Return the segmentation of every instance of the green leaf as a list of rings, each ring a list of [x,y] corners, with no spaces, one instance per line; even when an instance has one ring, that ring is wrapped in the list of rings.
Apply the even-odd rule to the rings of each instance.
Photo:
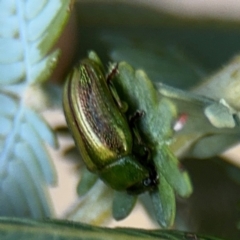
[[[83,197],[78,198],[78,199],[71,208],[65,215],[64,218],[69,220],[78,221],[95,225],[102,225],[110,220],[112,212],[112,208],[113,190],[107,186],[99,179],[98,179],[96,183],[87,191]]]
[[[212,75],[205,79],[201,83],[194,87],[193,92],[197,94],[218,100],[225,99],[225,100],[230,106],[236,110],[240,111],[240,103],[238,100],[240,92],[239,93],[240,85],[240,56],[238,55],[232,58],[229,62],[219,69]]]
[[[82,167],[81,172],[81,179],[77,187],[77,192],[79,196],[83,196],[93,187],[96,182],[98,178],[98,176],[97,175],[90,172],[86,167]]]
[[[0,175],[1,181],[0,187],[1,195],[0,199],[1,207],[0,211],[1,215],[31,216],[36,217],[45,216],[50,214],[50,210],[45,197],[46,193],[43,185],[44,181],[50,184],[55,184],[55,175],[47,152],[43,143],[48,141],[51,145],[56,146],[56,140],[49,127],[42,118],[33,111],[26,107],[18,109],[19,102],[4,94],[0,94],[0,98],[5,100],[12,107],[11,110],[5,110],[1,112],[1,118],[5,121],[1,121],[1,131],[0,140],[1,146],[0,165],[2,170]]]
[[[70,1],[57,0],[49,1],[40,0],[37,4],[34,0],[20,1],[0,1],[0,12],[2,24],[0,26],[0,87],[1,85],[0,96],[1,105],[0,114],[1,123],[0,130],[0,190],[1,194],[0,199],[0,215],[30,217],[38,218],[50,216],[52,211],[49,204],[45,183],[52,185],[56,183],[55,171],[46,148],[45,143],[47,143],[53,147],[57,147],[57,142],[54,134],[46,122],[37,112],[45,107],[45,101],[38,97],[37,91],[41,89],[36,84],[47,80],[56,64],[59,54],[59,50],[50,52],[68,18]],[[41,102],[38,106],[33,106],[37,101]]]
[[[26,219],[8,218],[0,218],[0,234],[1,240],[9,240],[18,239],[31,240],[29,239],[41,240],[45,239],[52,240],[98,240],[113,239],[118,240],[122,239],[129,240],[151,240],[155,239],[162,240],[188,240],[192,239],[203,240],[221,240],[220,238],[208,236],[199,235],[194,233],[183,232],[179,231],[163,230],[150,230],[127,228],[117,228],[113,229],[109,228],[104,228],[68,221],[53,220],[39,221],[30,220]]]
[[[173,225],[175,219],[176,209],[175,195],[173,189],[170,185],[166,180],[164,176],[162,175],[160,171],[158,171],[159,173],[159,183],[157,187],[157,190],[150,192],[150,194],[152,201],[156,214],[157,221],[158,221],[160,225],[166,228]]]
[[[114,193],[112,211],[113,209],[113,216],[115,220],[121,220],[125,218],[130,214],[136,203],[137,199],[137,195],[129,195],[128,193],[124,192],[119,192],[115,191]]]
[[[157,90],[154,87],[144,72],[140,70],[135,71],[131,66],[126,63],[119,63],[119,77],[114,82],[122,97],[128,104],[130,115],[137,110],[144,111],[145,115],[138,121],[138,125],[140,134],[143,138],[143,142],[147,143],[153,151],[152,153],[155,165],[159,165],[158,169],[177,192],[182,196],[189,196],[192,190],[190,183],[186,172],[179,170],[180,163],[167,146],[171,141],[173,132],[172,127],[173,121],[176,117],[176,110],[174,105],[170,101],[165,98],[158,98]]]
[[[130,65],[125,62],[121,62],[118,67],[119,75],[114,83],[120,95],[121,99],[127,102],[129,108],[127,114],[130,115],[134,114],[137,110],[144,111],[145,115],[139,120],[139,126],[144,137],[149,144],[165,142],[170,139],[172,133],[171,124],[176,115],[176,111],[174,107],[171,103],[164,100],[159,99],[158,93],[150,80],[144,71],[140,70],[135,71]]]
[[[183,167],[181,163],[179,161],[174,155],[168,146],[159,144],[158,146],[157,144],[156,150],[153,156],[153,158],[156,168],[162,173],[166,180],[176,192],[178,194],[182,197],[189,197],[192,192],[192,187],[190,179],[188,173]]]
[[[186,114],[186,121],[180,130],[175,132],[172,143],[171,142],[170,147],[177,156],[187,156],[201,158],[208,158],[220,154],[224,151],[238,142],[240,134],[240,127],[238,124],[238,118],[237,114],[234,118],[236,111],[234,111],[226,105],[217,101],[185,91],[174,88],[161,83],[154,84],[157,88],[160,96],[169,99],[175,106],[179,114]]]
[[[210,105],[205,108],[204,113],[213,126],[217,127],[218,128],[234,128],[236,124],[235,119],[234,119],[232,114],[229,109],[220,102],[216,102]]]
[[[3,6],[0,11],[3,14],[6,25],[1,24],[0,31],[1,35],[0,42],[0,70],[1,68],[0,84],[11,84],[19,82],[28,82],[30,83],[47,79],[50,75],[51,71],[43,71],[45,70],[52,69],[55,65],[58,54],[56,51],[46,57],[46,55],[52,47],[60,33],[67,19],[68,13],[67,11],[70,1],[54,0],[49,2],[41,1],[37,6],[33,0],[26,1],[28,2],[18,1],[17,3],[9,1],[9,3]]]
[[[172,102],[163,97],[159,97],[157,90],[153,85],[151,81],[145,73],[141,70],[135,71],[130,65],[125,62],[119,62],[118,69],[119,74],[113,82],[120,95],[120,98],[127,102],[128,106],[128,110],[126,114],[130,116],[137,111],[144,111],[144,116],[136,122],[142,142],[149,147],[151,154],[150,154],[159,177],[160,184],[158,188],[159,193],[151,194],[156,211],[158,221],[165,227],[171,226],[174,222],[175,210],[175,202],[173,190],[182,197],[186,197],[190,195],[192,191],[191,183],[189,178],[187,172],[180,169],[180,163],[167,145],[170,144],[173,134],[173,123],[176,118],[176,109]]]

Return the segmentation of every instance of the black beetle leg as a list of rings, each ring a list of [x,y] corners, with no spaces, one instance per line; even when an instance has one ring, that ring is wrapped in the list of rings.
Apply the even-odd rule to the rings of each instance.
[[[137,110],[137,111],[133,113],[135,114],[130,115],[129,120],[129,124],[132,129],[135,136],[137,140],[137,143],[140,145],[144,144],[143,143],[140,135],[136,125],[136,121],[137,121],[145,115],[145,112],[140,110]]]
[[[136,121],[143,117],[145,114],[145,112],[141,110],[136,110],[138,111],[134,112],[134,114],[132,114],[129,118],[130,127],[131,126],[135,126]]]
[[[148,146],[143,142],[139,132],[136,125],[136,121],[137,121],[145,115],[145,112],[140,110],[137,110],[134,114],[129,117],[129,124],[132,129],[134,135],[137,141],[137,145],[140,146],[142,146],[142,148],[144,152],[144,158],[146,159],[150,159],[150,156],[151,152]]]
[[[143,142],[137,127],[136,122],[137,121],[145,115],[145,112],[143,111],[137,110],[134,114],[129,117],[129,124],[132,129],[133,133],[134,136],[137,142],[135,147],[137,148],[136,151],[137,153],[135,154],[139,154],[139,160],[143,162],[141,163],[149,169],[149,177],[144,180],[143,183],[146,186],[150,186],[154,188],[158,183],[158,175],[156,171],[155,167],[152,162],[151,157],[151,149]]]

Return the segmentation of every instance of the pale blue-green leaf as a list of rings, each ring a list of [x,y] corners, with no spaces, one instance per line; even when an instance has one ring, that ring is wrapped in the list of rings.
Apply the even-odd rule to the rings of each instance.
[[[35,18],[30,21],[27,27],[27,35],[28,41],[33,41],[37,39],[43,34],[54,19],[60,9],[62,0],[50,0],[52,1],[47,1],[44,7],[35,17]]]
[[[29,82],[39,81],[39,78],[35,79],[31,78],[37,74],[30,75],[32,74],[28,72],[34,67],[34,63],[38,63],[44,58],[51,48],[59,35],[63,26],[66,22],[69,12],[69,8],[70,0],[66,1],[61,0],[45,1],[41,1],[38,5],[32,0],[26,2],[19,0],[21,1],[10,1],[6,4],[2,3],[3,7],[7,7],[9,10],[9,15],[3,14],[0,20],[2,23],[0,29],[2,41],[8,41],[2,36],[7,36],[11,39],[8,43],[0,44],[0,47],[5,51],[0,51],[0,68],[1,72],[0,83],[15,83],[21,80],[25,80]],[[8,68],[8,66],[4,66],[4,63],[14,61],[15,64]],[[50,74],[45,74],[46,79]],[[33,6],[33,11],[29,10]],[[15,51],[15,55],[11,54]],[[20,58],[22,62],[18,62]],[[8,7],[4,5],[9,4]]]
[[[13,0],[1,0],[0,3],[0,17],[4,17],[14,14],[15,10],[16,10],[15,1]]]
[[[41,61],[43,57],[44,54],[45,56],[45,53],[41,47],[40,44],[42,44],[45,39],[50,37],[52,36],[48,36],[50,35],[46,33],[44,34],[38,39],[32,43],[29,47],[29,56],[30,62],[34,67],[34,64],[39,63],[39,61]]]
[[[27,121],[29,121],[32,126],[43,142],[47,142],[50,146],[55,147],[57,147],[57,142],[56,137],[51,130],[50,126],[47,123],[42,117],[32,110],[30,109],[25,109],[25,117]]]
[[[4,174],[6,175],[1,176],[1,193],[9,198],[9,204],[13,206],[14,210],[14,211],[8,208],[4,209],[0,208],[0,211],[2,216],[4,211],[6,216],[13,216],[16,214],[19,216],[23,216],[27,213],[29,214],[31,211],[29,204],[26,204],[29,200],[34,201],[36,200],[35,205],[35,207],[38,206],[38,200],[36,194],[34,190],[35,194],[27,195],[29,194],[26,195],[26,189],[23,189],[26,187],[28,191],[27,192],[31,193],[28,186],[32,186],[28,182],[32,180],[26,176],[25,177],[26,172],[24,168],[21,163],[17,160],[13,160],[8,166],[8,172]],[[16,199],[17,197],[18,201],[16,203]],[[2,203],[0,204],[4,204],[6,203]],[[36,212],[35,209],[34,212]]]
[[[33,65],[33,66],[30,71],[30,75],[28,79],[29,81],[29,83],[31,83],[37,80],[39,82],[41,82],[50,76],[54,67],[56,66],[57,60],[60,52],[57,50],[55,51],[43,59],[39,62]]]
[[[3,178],[2,173],[1,176],[1,199],[0,197],[1,203],[1,212],[0,210],[1,215],[8,216],[13,216],[12,212],[13,213],[16,213],[17,216],[24,216],[24,211],[28,211],[28,207],[25,202],[26,202],[26,199],[20,188],[19,181],[15,182],[13,178],[9,174]],[[16,205],[16,202],[15,203],[17,197],[18,201]],[[8,190],[11,189],[11,191]]]
[[[1,211],[3,216],[7,216],[7,212],[8,208],[12,213],[14,210],[13,205],[11,204],[9,200],[11,199],[8,199],[7,195],[2,192],[2,194],[0,196],[0,202],[2,203],[1,205],[2,211]]]
[[[43,56],[47,54],[49,50],[49,48],[54,40],[55,39],[53,34],[51,35],[48,34],[48,31],[46,31],[42,36],[31,44],[31,46],[29,46],[29,55],[30,65],[31,63],[34,67],[34,64],[38,64],[41,60]],[[52,27],[55,27],[53,24],[52,25]]]
[[[45,198],[46,194],[43,187],[44,177],[38,162],[31,150],[30,151],[27,143],[19,142],[14,150],[15,158],[18,159],[16,164],[13,162],[12,170],[11,172],[9,168],[9,176],[8,178],[12,179],[12,184],[14,184],[17,179],[19,183],[18,189],[22,191],[22,195],[15,191],[15,197],[17,196],[22,202],[23,200],[22,206],[18,206],[20,205],[15,203],[18,208],[23,209],[21,208],[28,209],[29,213],[33,213],[32,215],[36,217],[42,216],[43,217],[47,215],[49,216],[50,212],[48,208],[48,205]],[[33,206],[29,205],[30,200],[34,204]],[[23,178],[21,175],[23,171],[25,174]],[[12,185],[8,185],[8,192]],[[30,181],[23,180],[27,177]],[[13,171],[18,171],[13,175]],[[19,181],[18,178],[22,178]],[[24,216],[24,214],[21,215]]]
[[[26,87],[21,83],[16,83],[18,84],[14,84],[8,85],[10,84],[5,85],[1,85],[0,83],[0,87],[1,86],[3,91],[1,91],[3,95],[7,95],[11,98],[15,100],[16,100],[16,101],[18,105],[18,109],[16,110],[20,110],[19,109],[20,104],[21,96],[23,96],[26,90]],[[16,115],[16,112],[15,113]]]
[[[51,184],[55,183],[55,175],[51,161],[45,147],[44,142],[50,143],[55,146],[56,142],[49,128],[43,120],[35,113],[31,114],[30,110],[26,109],[25,103],[30,90],[29,85],[47,79],[56,63],[58,52],[50,52],[69,16],[69,5],[72,1],[55,0],[51,1],[41,0],[37,2],[33,0],[20,0],[16,1],[10,0],[1,0],[0,5],[0,82],[1,88],[0,99],[3,106],[0,110],[1,117],[5,120],[7,116],[11,121],[10,125],[6,120],[1,130],[0,135],[0,178],[4,183],[4,191],[0,191],[7,196],[1,198],[0,206],[8,206],[7,201],[12,202],[12,206],[1,211],[0,207],[1,215],[5,211],[10,216],[18,215],[32,217],[38,217],[49,216],[50,212],[48,205],[48,201],[43,184],[46,182]],[[21,189],[22,183],[27,190]]]
[[[31,125],[27,123],[29,118],[31,118],[31,110],[21,110],[18,116],[18,121],[14,122],[10,117],[9,120],[14,127],[9,128],[9,134],[1,130],[1,137],[6,140],[1,142],[1,149],[0,162],[1,166],[0,181],[0,190],[2,194],[7,196],[13,203],[14,208],[11,207],[3,209],[0,208],[0,215],[4,214],[10,216],[26,216],[39,217],[50,216],[50,212],[43,185],[49,178],[52,183],[54,176],[51,176],[53,171],[47,155],[43,145],[38,146],[36,142],[31,142],[32,138],[40,142],[38,139],[43,133],[38,133],[38,131],[44,129],[48,137],[50,136],[44,123],[40,124],[41,128],[39,130],[35,124],[36,130],[32,129]],[[15,107],[15,101],[9,97],[5,97],[2,93],[2,99],[11,104]],[[3,206],[8,203],[0,202],[1,206]],[[35,120],[41,121],[41,118],[36,117]],[[39,159],[43,162],[44,166],[41,166]],[[25,133],[21,137],[21,129]],[[29,127],[31,131],[24,131]],[[36,144],[31,146],[27,143]],[[11,148],[12,143],[14,143],[14,147]],[[16,129],[12,132],[12,128]],[[29,114],[26,116],[26,111]]]
[[[29,172],[32,170],[27,166],[26,162],[22,161],[22,162],[18,161],[18,164],[22,166],[22,168],[26,174],[22,176],[23,172],[18,173],[17,171],[16,175],[21,179],[20,184],[20,188],[22,188],[22,190],[23,194],[26,199],[26,200],[23,204],[24,208],[29,207],[29,211],[32,216],[36,218],[42,218],[51,216],[51,211],[50,207],[49,200],[47,197],[46,189],[42,181],[34,176],[34,172]],[[29,179],[32,183],[31,185],[27,182],[25,182]],[[15,171],[17,168],[15,165],[14,167]]]
[[[37,40],[32,43],[29,49],[29,57],[31,64],[33,64],[37,62],[41,59],[41,57],[46,55],[48,53],[56,39],[59,36],[60,32],[59,26],[59,22],[61,22],[61,16],[66,14],[66,9],[68,8],[69,2],[70,1],[63,1],[62,3],[62,7],[58,13],[58,14],[53,20],[44,33]],[[49,34],[49,31],[51,31],[51,34]]]
[[[19,185],[19,190],[23,196],[27,196],[28,191],[33,193],[31,197],[25,197],[29,211],[31,211],[31,207],[32,209],[34,204],[31,202],[34,201],[37,206],[39,206],[39,201],[36,190],[33,188],[32,184],[30,184],[28,183],[33,181],[32,180],[28,174],[27,170],[26,169],[22,164],[21,162],[17,160],[13,160],[9,165],[8,169],[9,173],[9,178],[12,180],[18,181]],[[32,211],[35,213],[32,215],[35,217],[34,215],[38,210],[39,212],[39,208],[37,210],[37,211]],[[17,208],[17,204],[15,204],[16,206]]]
[[[0,115],[0,124],[1,122],[0,127],[0,135],[7,135],[11,130],[13,124],[12,123],[11,119],[6,117],[1,117]]]
[[[18,30],[18,26],[17,17],[15,16],[9,16],[7,20],[6,17],[0,16],[0,37],[4,37],[5,38],[17,36]]]
[[[35,41],[31,42],[26,42],[25,45],[27,56],[26,56],[30,64],[31,65],[32,65],[38,62],[42,59],[42,57],[46,55],[56,39],[57,35],[59,35],[60,30],[59,27],[59,23],[61,20],[61,16],[65,14],[66,14],[66,9],[65,9],[68,4],[68,0],[62,3],[65,6],[61,8],[57,15],[54,19],[51,19],[52,21],[50,26],[46,25],[44,30],[45,30]],[[52,5],[57,1],[50,1],[43,7],[48,7],[51,12]],[[23,44],[19,39],[15,39],[15,41],[19,41],[20,44]],[[33,2],[35,6],[39,4],[35,4],[34,1],[27,1],[29,2]],[[33,29],[34,34],[37,30],[38,29]],[[8,29],[10,30],[12,26],[11,24]],[[22,50],[24,50],[23,46],[22,45]],[[40,22],[41,25],[44,22]],[[48,32],[51,31],[51,34]],[[0,25],[0,29],[1,31],[1,27]],[[43,17],[42,15],[39,16]],[[5,26],[6,24],[2,25]],[[31,22],[33,25],[32,21]],[[51,17],[52,18],[52,14]]]
[[[32,176],[33,179],[37,179],[37,180],[39,183],[40,186],[43,181],[44,183],[44,176],[42,170],[41,172],[41,167],[38,160],[35,155],[32,149],[29,148],[28,143],[24,142],[20,142],[16,144],[14,151],[16,158],[23,162],[23,163],[29,171],[29,172]]]
[[[9,38],[0,38],[0,62],[3,64],[13,63],[24,60],[23,59],[23,50],[21,46],[21,42],[15,39]],[[8,49],[8,54],[5,53],[5,49]]]
[[[5,139],[4,140],[3,136],[0,135],[0,152],[2,152],[3,151]]]
[[[31,127],[31,125],[27,123],[22,123],[20,130],[19,128],[19,133],[23,141],[27,141],[29,143],[29,147],[31,148],[39,162],[41,166],[41,169],[45,177],[45,181],[50,184],[55,184],[56,178],[55,180],[55,175],[53,172],[53,168],[52,164],[49,160],[50,158],[45,148],[44,144],[39,137],[39,136],[35,129]]]
[[[0,62],[0,73],[1,71],[0,80],[0,85],[17,83],[23,79],[25,75],[25,70],[24,63],[22,62],[14,62],[16,63],[6,64],[1,64]]]
[[[26,204],[26,208],[28,208],[34,218],[42,217],[47,215],[48,217],[50,214],[50,212],[46,203],[41,203],[42,199],[39,192],[35,185],[35,184],[39,183],[33,179],[32,179],[23,163],[18,160],[12,162],[12,164],[9,164],[9,174],[12,179],[19,182],[19,189],[25,197]],[[31,195],[29,197],[29,193],[30,191]],[[17,206],[17,203],[14,204]],[[46,201],[46,199],[43,200]],[[38,206],[37,208],[35,207]]]
[[[112,207],[113,190],[110,188],[104,183],[99,179],[98,180],[94,185],[83,197],[79,198],[77,202],[71,207],[70,211],[66,214],[65,215],[65,219],[83,222],[86,223],[96,225],[102,225],[110,220],[112,216],[111,205]]]
[[[35,1],[27,1],[25,9],[25,18],[29,20],[30,19],[31,19],[37,15],[43,8],[44,7],[45,7],[46,2],[49,2],[46,0],[38,0],[38,4],[37,5]]]
[[[10,116],[14,114],[17,110],[17,99],[14,99],[9,96],[5,94],[0,93],[0,104],[1,102],[0,115],[3,116]]]

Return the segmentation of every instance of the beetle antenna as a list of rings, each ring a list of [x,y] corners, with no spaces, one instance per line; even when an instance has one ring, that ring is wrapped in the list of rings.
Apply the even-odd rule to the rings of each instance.
[[[107,84],[109,84],[114,78],[118,73],[118,63],[109,63],[109,71],[106,77]]]

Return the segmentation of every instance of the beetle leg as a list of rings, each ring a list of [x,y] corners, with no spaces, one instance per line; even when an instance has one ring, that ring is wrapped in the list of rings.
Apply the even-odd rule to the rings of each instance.
[[[150,187],[150,186],[154,188],[158,183],[158,175],[156,171],[155,167],[152,163],[151,156],[151,149],[143,142],[139,131],[138,130],[136,122],[145,116],[145,112],[142,110],[136,110],[129,118],[129,124],[132,129],[134,137],[135,140],[136,138],[137,143],[135,147],[137,149],[135,154],[140,153],[139,160],[143,159],[142,160],[141,163],[149,169],[149,177],[145,179],[144,179],[143,183],[147,188],[147,186]],[[144,150],[141,152],[139,151]]]
[[[142,110],[138,110],[134,112],[129,118],[130,127],[132,125],[136,126],[135,125],[136,121],[143,117],[145,114],[146,113]]]
[[[106,77],[107,84],[111,84],[110,83],[118,73],[118,63],[114,63],[116,64],[110,64],[109,70],[110,70]]]
[[[120,98],[115,88],[112,84],[109,84],[109,88],[116,103],[119,109],[122,113],[125,113],[126,112],[128,108],[128,104],[120,99]]]
[[[144,145],[142,141],[141,137],[136,125],[136,121],[137,121],[145,115],[145,112],[140,110],[135,111],[131,116],[130,114],[129,120],[129,124],[132,129],[135,136],[139,145]]]
[[[140,110],[137,110],[136,112],[129,117],[129,124],[132,129],[134,135],[136,140],[137,140],[137,146],[141,146],[143,150],[144,154],[143,155],[144,159],[150,160],[151,152],[148,146],[143,142],[137,127],[136,125],[136,121],[137,121],[145,115],[145,112]]]
[[[110,64],[109,70],[110,68],[110,70],[106,77],[106,81],[110,91],[111,91],[113,97],[121,112],[125,113],[127,111],[128,107],[127,103],[121,100],[112,82],[112,81],[114,78],[118,73],[118,63],[114,64]]]
[[[137,139],[137,143],[135,147],[136,148],[138,153],[140,153],[140,157],[145,160],[149,161],[151,158],[151,152],[148,146],[144,143],[143,142],[141,138],[137,129],[135,127],[133,130],[133,133],[136,139]]]

